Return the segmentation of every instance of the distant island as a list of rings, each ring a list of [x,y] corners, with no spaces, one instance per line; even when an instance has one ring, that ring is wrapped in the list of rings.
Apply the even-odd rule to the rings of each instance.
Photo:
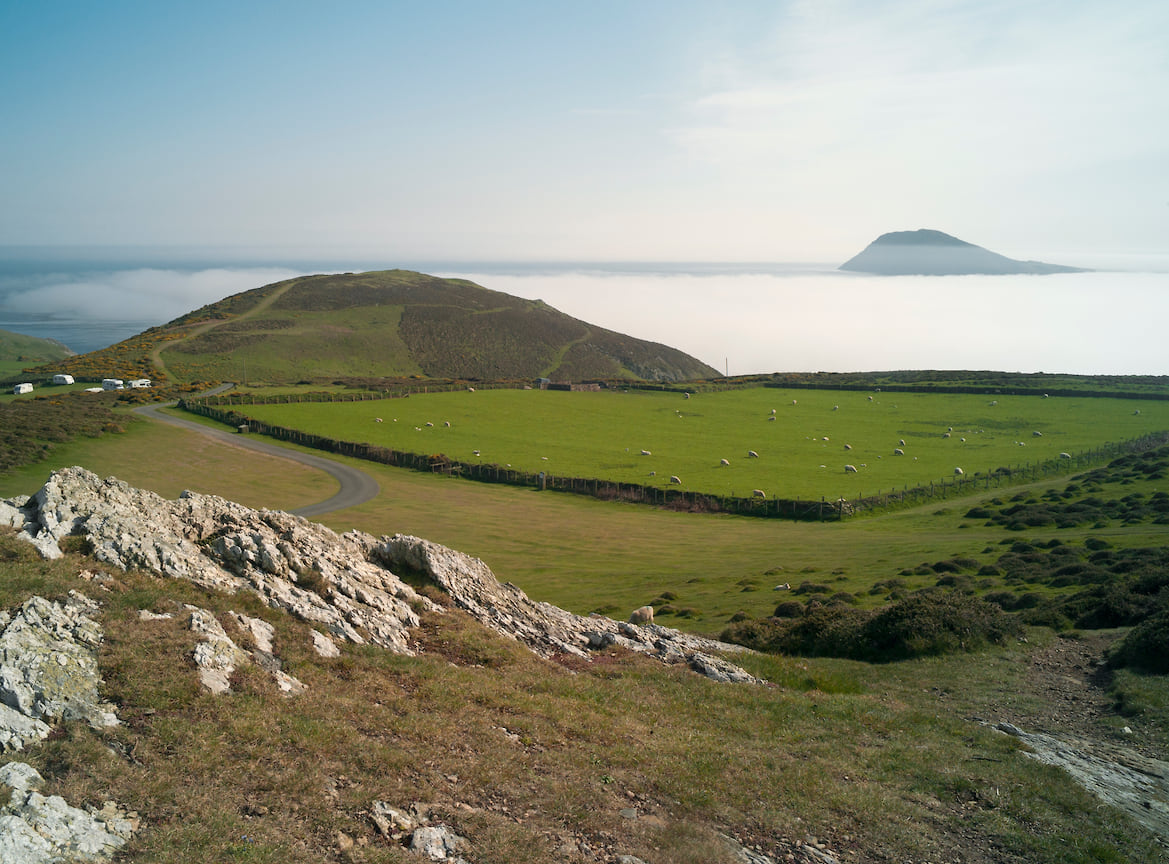
[[[1086,269],[1034,261],[1020,261],[1003,256],[936,230],[920,229],[915,231],[892,232],[880,236],[861,252],[840,266],[840,270],[883,275],[974,275],[1043,274],[1085,272]]]

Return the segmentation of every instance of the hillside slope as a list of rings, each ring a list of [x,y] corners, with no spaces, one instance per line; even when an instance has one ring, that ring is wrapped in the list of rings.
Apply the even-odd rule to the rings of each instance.
[[[5,330],[0,330],[0,361],[13,361],[33,363],[43,363],[68,357],[74,353],[67,347],[55,340],[30,336]]]
[[[171,323],[166,330],[184,328],[182,337],[169,339],[157,354],[171,377],[180,380],[225,380],[245,376],[254,380],[287,381],[340,377],[417,375],[466,379],[547,377],[551,379],[623,378],[671,381],[718,376],[715,369],[678,350],[597,327],[564,314],[544,304],[493,291],[466,280],[441,278],[409,271],[397,270],[303,277],[249,291],[209,305]]]
[[[915,231],[893,232],[881,235],[860,253],[841,265],[839,269],[880,275],[973,275],[1042,274],[1084,272],[1079,268],[1033,261],[1020,261],[1003,256],[936,230],[920,229]]]

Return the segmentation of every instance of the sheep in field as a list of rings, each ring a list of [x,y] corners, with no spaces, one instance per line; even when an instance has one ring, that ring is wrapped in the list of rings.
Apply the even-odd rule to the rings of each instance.
[[[955,467],[954,472],[955,476],[960,476],[964,475],[964,470],[960,467]]]
[[[774,415],[777,413],[775,408],[772,408],[770,413],[772,414],[770,415]]]
[[[899,445],[902,447],[906,446],[906,442],[903,438],[899,440]]]
[[[681,485],[681,481],[679,477],[673,474],[669,479],[669,484]]]
[[[722,458],[724,459],[720,459],[720,465],[723,466],[729,466],[730,464],[728,459]]]
[[[1042,433],[1040,431],[1036,430],[1037,431],[1033,431],[1033,437],[1042,437]]]
[[[770,416],[766,419],[769,421],[775,421],[776,419],[776,417],[774,416]]]
[[[766,495],[764,491],[759,489],[754,489],[751,495],[756,498],[766,498]]]
[[[904,456],[904,451],[900,448],[895,448],[893,452],[894,455]]]
[[[629,623],[637,625],[653,624],[653,606],[646,605],[635,610],[630,614]]]
[[[481,455],[481,451],[478,449],[474,449],[473,451],[473,455],[477,457]]]
[[[947,439],[951,437],[951,433],[949,432],[945,432],[947,433],[943,433],[942,438]]]
[[[443,425],[445,426],[443,427],[451,427],[451,425],[450,421],[444,421]]]
[[[846,443],[845,445],[844,443],[844,450],[848,451],[852,449],[851,445]]]
[[[640,455],[644,456],[648,456],[652,455],[651,451],[644,449],[642,449]]]
[[[749,458],[759,458],[757,452],[753,450],[749,450],[748,449],[747,454]]]
[[[433,422],[427,421],[425,425],[427,426],[425,427],[432,427],[434,426]]]
[[[377,418],[375,418],[375,422],[380,423],[384,422],[383,421],[383,419],[379,417]]]
[[[845,473],[858,473],[858,469],[853,465],[847,463],[844,467]]]
[[[1059,454],[1059,458],[1064,459],[1068,459],[1068,460],[1072,459],[1071,454],[1066,452],[1062,452]]]

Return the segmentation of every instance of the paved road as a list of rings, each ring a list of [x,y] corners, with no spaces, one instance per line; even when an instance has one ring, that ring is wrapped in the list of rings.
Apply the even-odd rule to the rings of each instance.
[[[174,406],[175,402],[162,405],[146,405],[133,409],[136,413],[149,418],[198,432],[230,445],[258,451],[270,455],[291,460],[326,472],[337,480],[341,487],[337,494],[324,501],[290,511],[296,515],[311,517],[359,505],[377,496],[381,490],[373,477],[358,469],[321,457],[277,446],[261,439],[210,427],[181,418],[161,413],[158,408]]]

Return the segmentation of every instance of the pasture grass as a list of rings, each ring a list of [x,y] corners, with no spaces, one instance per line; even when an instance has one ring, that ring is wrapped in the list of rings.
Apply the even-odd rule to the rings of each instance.
[[[698,393],[692,396],[643,390],[587,392],[500,390],[422,394],[388,400],[239,406],[242,413],[262,421],[336,439],[425,454],[441,453],[457,461],[509,466],[517,470],[746,497],[758,488],[772,498],[845,499],[892,493],[921,485],[952,483],[957,467],[969,478],[1007,467],[1066,462],[1068,471],[1093,463],[1093,452],[1106,442],[1120,442],[1169,428],[1169,402],[1143,400],[801,390],[755,387]],[[1059,460],[1065,451],[1076,458]]]
[[[1005,552],[1002,541],[1024,538],[1034,542],[1078,537],[1058,529],[1033,529],[1021,535],[964,515],[972,507],[998,492],[842,523],[796,523],[729,516],[702,516],[522,488],[486,485],[348,459],[375,478],[383,490],[376,500],[317,520],[341,532],[355,527],[375,535],[401,533],[417,535],[482,558],[501,580],[512,581],[532,596],[583,614],[597,610],[618,617],[669,592],[672,606],[690,613],[664,617],[662,622],[690,631],[718,634],[736,613],[765,618],[788,593],[772,590],[779,584],[817,583],[853,594],[861,608],[884,604],[895,588],[872,589],[896,579],[904,592],[935,584],[939,574],[924,566],[947,558],[970,558],[989,565]],[[216,494],[247,505],[290,509],[327,498],[336,491],[335,481],[321,472],[208,441],[196,434],[133,418],[124,434],[63,445],[50,460],[0,476],[0,495],[32,494],[53,468],[76,464],[174,499],[184,489]],[[1162,526],[1118,524],[1090,532],[1120,547],[1163,543]],[[1010,491],[1037,495],[1066,481],[1054,479]],[[1003,588],[997,578],[979,578],[979,593]],[[1131,487],[1152,490],[1159,482],[1148,480]]]

